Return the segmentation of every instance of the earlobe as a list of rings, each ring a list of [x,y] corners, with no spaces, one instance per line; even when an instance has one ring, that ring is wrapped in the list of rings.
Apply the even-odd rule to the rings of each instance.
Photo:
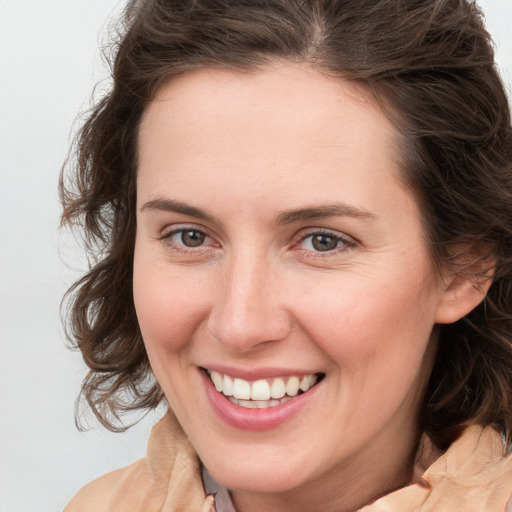
[[[435,322],[441,324],[447,324],[455,322],[459,320],[472,311],[485,297],[491,285],[494,272],[494,262],[491,263],[487,257],[485,260],[478,263],[478,269],[475,269],[475,264],[461,272],[451,276],[449,279],[445,279],[442,285],[444,289],[441,294],[437,307]]]

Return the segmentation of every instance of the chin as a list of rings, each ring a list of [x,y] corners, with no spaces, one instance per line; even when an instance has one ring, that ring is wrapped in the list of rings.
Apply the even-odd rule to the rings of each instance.
[[[207,468],[215,480],[229,489],[237,491],[260,493],[283,493],[290,491],[299,486],[303,482],[303,478],[291,469],[283,467],[270,467],[267,465],[261,466],[247,465],[245,464],[239,468],[235,466],[218,468]]]
[[[213,454],[200,458],[213,478],[218,482],[231,490],[260,493],[283,493],[299,487],[313,477],[314,466],[293,458],[290,454],[291,447],[281,451],[274,446],[263,447],[255,443],[247,449],[235,453],[236,447],[224,451],[220,449]]]

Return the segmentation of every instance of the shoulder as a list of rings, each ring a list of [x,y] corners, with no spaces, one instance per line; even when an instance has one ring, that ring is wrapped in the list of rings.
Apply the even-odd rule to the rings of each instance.
[[[153,429],[148,445],[146,457],[128,466],[109,473],[93,481],[82,488],[65,508],[64,512],[159,512],[165,505],[165,510],[202,510],[206,498],[201,477],[200,462],[173,414],[169,412]]]
[[[123,512],[130,509],[136,502],[140,502],[149,483],[147,464],[146,459],[142,459],[126,467],[108,473],[94,480],[83,487],[78,492],[65,508],[63,512],[89,512],[93,511],[98,512]]]
[[[512,456],[505,453],[501,435],[490,427],[470,426],[464,432],[444,453],[437,451],[427,436],[423,438],[418,455],[419,463],[418,469],[422,468],[423,474],[415,477],[411,485],[397,490],[383,497],[361,510],[361,512],[405,511],[426,512],[451,512],[455,511],[474,512],[512,512],[511,496],[512,492]]]
[[[440,503],[464,504],[464,510],[470,511],[484,510],[488,512],[503,512],[510,510],[510,500],[512,492],[512,455],[506,453],[501,435],[491,427],[483,427],[475,425],[467,428],[461,436],[424,474],[424,478],[431,487],[431,500],[438,499]]]

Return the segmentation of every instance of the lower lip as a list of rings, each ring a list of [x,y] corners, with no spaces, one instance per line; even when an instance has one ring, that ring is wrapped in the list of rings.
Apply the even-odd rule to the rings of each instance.
[[[205,391],[214,411],[227,424],[237,429],[253,431],[261,431],[270,430],[278,427],[289,421],[301,411],[315,395],[319,386],[320,385],[316,385],[306,392],[282,404],[272,407],[260,409],[249,409],[235,404],[228,400],[223,394],[218,392],[205,372],[201,370]]]

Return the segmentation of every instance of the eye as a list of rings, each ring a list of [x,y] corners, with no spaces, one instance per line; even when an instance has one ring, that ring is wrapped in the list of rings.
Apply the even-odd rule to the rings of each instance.
[[[173,236],[179,240],[173,240],[176,242],[180,242],[184,245],[188,247],[198,247],[202,245],[207,237],[203,232],[196,230],[185,230],[178,232]]]
[[[316,231],[318,232],[309,233],[303,236],[299,242],[299,246],[303,250],[319,253],[337,252],[340,250],[345,250],[355,246],[355,242],[351,241],[351,240],[333,232],[327,231]]]
[[[180,227],[163,234],[160,239],[168,246],[176,250],[184,251],[204,248],[215,245],[211,237],[207,235],[204,231],[191,227]]]

